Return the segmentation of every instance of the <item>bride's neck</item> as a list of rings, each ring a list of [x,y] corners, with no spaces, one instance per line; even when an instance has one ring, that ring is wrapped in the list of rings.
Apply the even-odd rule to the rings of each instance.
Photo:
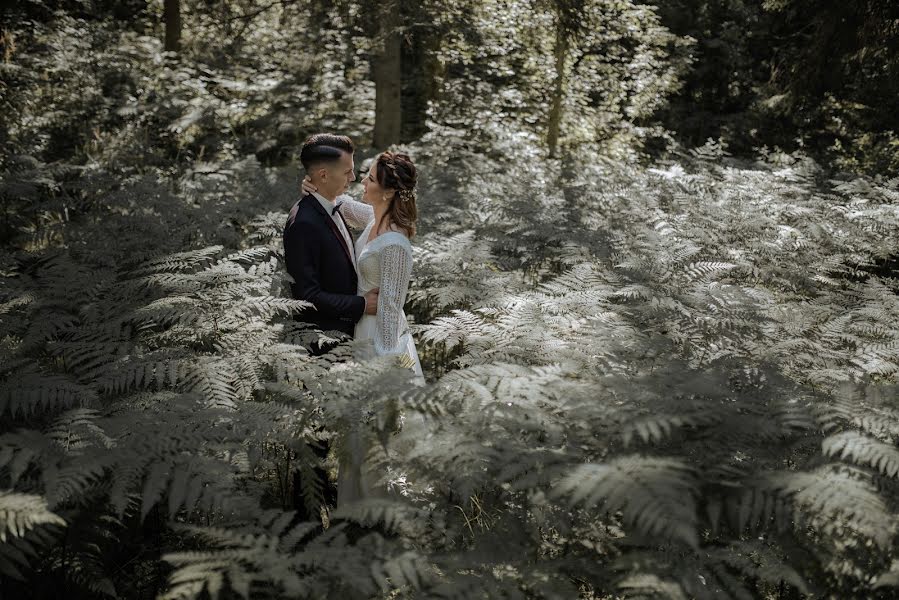
[[[377,233],[388,230],[391,224],[389,217],[384,217],[387,213],[387,204],[380,204],[380,205],[373,207],[374,211],[374,220]]]

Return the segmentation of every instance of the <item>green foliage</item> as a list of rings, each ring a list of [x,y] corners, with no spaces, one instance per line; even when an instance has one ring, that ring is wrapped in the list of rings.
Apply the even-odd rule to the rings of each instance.
[[[761,3],[742,0],[685,0],[657,3],[663,24],[676,34],[696,40],[693,68],[685,74],[682,92],[663,113],[664,124],[681,141],[692,146],[709,139],[724,138],[735,152],[745,155],[763,147],[804,150],[850,172],[896,173],[899,168],[899,123],[891,101],[897,95],[899,34],[897,4],[888,0],[863,0],[855,2],[796,0],[769,0]]]
[[[643,170],[610,163],[578,164],[572,181],[548,165],[546,176],[520,181],[503,159],[473,171],[462,155],[461,197],[498,197],[503,202],[475,203],[457,227],[479,230],[472,262],[467,251],[455,258],[425,246],[420,259],[435,261],[454,277],[439,294],[458,301],[419,329],[424,343],[453,346],[455,369],[433,384],[449,411],[436,435],[416,445],[410,467],[458,500],[465,518],[446,512],[447,531],[480,562],[479,545],[497,535],[516,551],[491,547],[491,565],[517,564],[515,557],[537,539],[544,548],[550,533],[598,522],[627,531],[627,543],[577,536],[563,554],[572,559],[588,548],[619,557],[620,577],[583,565],[576,571],[596,589],[651,592],[666,597],[756,597],[784,584],[806,593],[816,589],[840,590],[842,596],[865,597],[870,574],[888,571],[895,548],[895,388],[896,358],[893,352],[896,281],[863,269],[891,251],[885,231],[895,232],[894,188],[859,179],[827,182],[816,163],[798,156],[768,155],[753,164],[727,159],[723,148],[708,145],[674,163]],[[761,536],[756,558],[748,562],[740,545],[746,534]],[[509,146],[500,154],[535,164],[528,148]],[[496,267],[496,276],[469,280],[465,273]],[[848,380],[870,380],[865,402]],[[439,216],[442,234],[451,240],[455,230]],[[878,439],[838,431],[863,427]],[[540,180],[560,182],[545,190],[532,188]],[[468,564],[491,578],[489,566]]]
[[[686,71],[689,39],[664,27],[668,13],[630,2],[428,4],[445,32],[427,134],[408,148],[421,168],[421,219],[408,307],[428,378],[422,383],[388,360],[357,361],[350,342],[319,358],[308,344],[327,335],[292,319],[309,307],[288,297],[279,238],[285,213],[296,196],[296,167],[276,169],[310,128],[334,128],[367,140],[371,99],[364,68],[374,41],[363,37],[365,13],[354,2],[301,10],[295,5],[190,2],[184,57],[163,55],[158,39],[104,18],[59,17],[12,27],[19,48],[3,64],[4,131],[0,273],[0,573],[14,592],[41,584],[80,597],[157,595],[161,597],[355,597],[526,598],[590,597],[751,598],[806,594],[844,598],[889,598],[899,580],[897,572],[899,307],[895,274],[882,266],[895,251],[899,181],[836,174],[803,154],[764,149],[750,159],[731,157],[726,138],[642,167],[633,160],[653,137],[668,138],[653,122]],[[351,433],[364,440],[384,495],[325,512],[323,523],[300,521],[295,510],[317,515],[326,496],[313,471],[333,468]],[[553,26],[573,31],[562,133],[565,160],[547,159],[541,139],[548,120],[544,99],[554,90]],[[699,45],[705,52],[743,38],[733,16],[758,12],[731,1],[696,19],[726,25]],[[720,64],[742,68],[756,41],[727,48]],[[308,446],[327,440],[334,451],[322,462]],[[559,20],[571,6],[583,8],[583,24]],[[318,41],[322,68],[311,67],[309,42]],[[740,103],[751,93],[749,76],[738,81]]]
[[[572,3],[576,17],[561,18],[555,13],[556,2],[493,0],[466,3],[454,10],[439,10],[439,21],[448,25],[437,53],[442,68],[436,82],[437,89],[430,116],[445,137],[487,153],[498,146],[494,143],[510,129],[531,137],[532,142],[541,146],[551,119],[547,109],[555,93],[557,76],[564,80],[561,119],[561,146],[574,154],[587,148],[618,157],[632,157],[649,138],[665,138],[665,133],[653,125],[653,115],[679,87],[679,78],[690,62],[685,53],[690,41],[673,35],[661,24],[653,7],[631,1],[613,2],[592,1]],[[571,47],[559,70],[554,57],[557,28],[565,39],[571,39]]]

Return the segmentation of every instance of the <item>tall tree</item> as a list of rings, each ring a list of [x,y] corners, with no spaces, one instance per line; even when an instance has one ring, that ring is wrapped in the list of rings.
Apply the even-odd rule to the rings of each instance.
[[[455,18],[460,27],[447,28],[440,52],[443,70],[439,106],[435,107],[435,121],[469,129],[487,138],[499,134],[506,125],[536,134],[550,155],[556,156],[568,148],[617,144],[625,138],[648,139],[656,130],[651,129],[653,115],[680,86],[680,74],[688,63],[689,40],[676,37],[661,25],[653,8],[633,0],[481,0],[469,13]]]
[[[429,104],[434,98],[439,66],[436,56],[439,49],[440,31],[427,13],[422,12],[414,17],[414,26],[409,33],[403,36],[401,47],[402,77],[401,105],[402,109],[401,124],[401,143],[417,139],[427,131],[427,116]]]
[[[570,53],[570,43],[572,39],[577,39],[583,26],[583,22],[579,17],[584,12],[583,0],[553,0],[552,6],[555,17],[554,65],[555,71],[546,139],[550,157],[555,157],[557,153],[561,124],[567,74],[566,75],[567,64]]]
[[[380,6],[376,22],[377,30],[370,33],[376,45],[372,56],[372,75],[376,85],[376,103],[375,146],[382,147],[399,142],[408,142],[420,138],[427,130],[427,117],[430,104],[435,98],[440,66],[438,55],[441,39],[453,22],[452,13],[456,8],[447,0],[429,0],[422,2],[412,2],[405,0],[394,0],[392,4]]]
[[[181,27],[180,0],[164,0],[165,47],[166,51],[178,52],[180,49]]]
[[[401,31],[397,28],[396,15],[401,13],[401,0],[395,0],[391,3],[381,3],[378,8],[378,49],[373,55],[372,73],[375,83],[375,123],[373,141],[375,147],[384,148],[400,141],[402,122],[402,106],[401,102],[402,82],[402,70]]]

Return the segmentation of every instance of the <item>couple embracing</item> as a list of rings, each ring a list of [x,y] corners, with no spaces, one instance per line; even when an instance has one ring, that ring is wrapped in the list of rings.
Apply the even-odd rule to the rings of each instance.
[[[364,190],[361,203],[345,193],[355,179],[354,146],[347,136],[319,133],[308,138],[302,147],[300,159],[306,173],[302,186],[304,196],[291,207],[283,233],[285,267],[294,281],[291,285],[293,298],[313,303],[315,310],[305,312],[300,318],[325,331],[339,331],[360,341],[361,358],[388,355],[405,356],[417,376],[422,376],[422,368],[403,308],[412,272],[412,249],[409,239],[415,235],[417,214],[415,186],[417,181],[416,168],[407,154],[385,151],[377,155],[362,182]],[[362,473],[365,448],[358,436],[350,436],[349,458],[338,467],[337,505],[368,495]],[[322,354],[331,348],[315,341],[312,352]],[[349,229],[362,230],[355,241]]]

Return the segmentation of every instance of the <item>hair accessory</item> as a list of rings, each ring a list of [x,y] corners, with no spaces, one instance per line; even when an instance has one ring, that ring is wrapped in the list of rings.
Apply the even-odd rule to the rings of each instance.
[[[398,191],[400,199],[404,202],[408,202],[407,201],[416,199],[416,195],[414,190],[410,189],[402,189]]]

